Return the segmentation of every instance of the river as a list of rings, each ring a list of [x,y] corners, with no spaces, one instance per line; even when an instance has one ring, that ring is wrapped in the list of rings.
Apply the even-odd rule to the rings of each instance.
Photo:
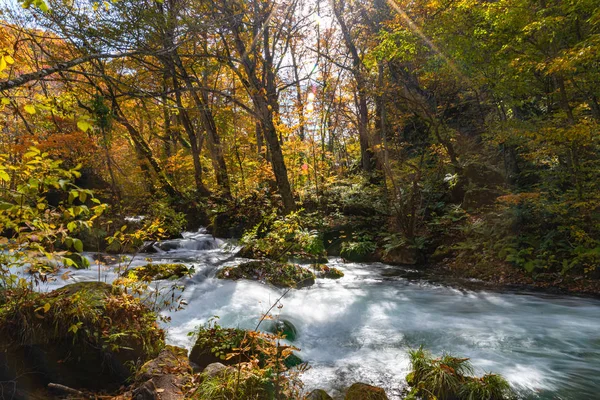
[[[314,286],[289,292],[281,301],[282,307],[276,309],[275,315],[292,323],[298,332],[294,345],[302,350],[299,355],[312,366],[303,376],[306,389],[323,388],[335,396],[351,384],[359,381],[383,387],[392,399],[398,399],[409,369],[407,350],[422,345],[436,354],[446,352],[471,359],[477,373],[494,372],[504,375],[522,399],[556,399],[583,400],[600,398],[600,299],[517,292],[506,293],[466,290],[421,279],[412,270],[380,264],[345,263],[334,258],[329,264],[342,270],[346,275],[338,280],[318,279]],[[184,239],[167,241],[157,246],[158,253],[138,256],[132,265],[145,264],[149,258],[156,262],[181,262],[195,266],[195,275],[180,282],[186,287],[182,294],[188,305],[184,310],[164,313],[172,319],[166,327],[169,343],[190,348],[192,343],[188,333],[218,315],[220,325],[227,327],[254,328],[262,315],[285,290],[252,281],[221,281],[213,276],[221,266],[238,264],[242,260],[235,258],[235,248],[202,232],[184,234]],[[115,278],[114,267],[93,267],[89,270],[73,272],[67,282],[59,280],[47,284],[46,291],[74,281],[97,280],[111,281]]]

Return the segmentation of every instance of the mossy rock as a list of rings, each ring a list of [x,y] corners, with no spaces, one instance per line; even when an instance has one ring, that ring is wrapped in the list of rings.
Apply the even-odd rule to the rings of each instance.
[[[143,266],[133,268],[125,273],[130,277],[140,281],[167,280],[172,280],[181,278],[185,276],[189,276],[193,273],[193,269],[183,264],[171,264],[167,263],[159,264],[150,263]]]
[[[312,391],[305,398],[305,400],[333,400],[333,398],[325,391],[321,389],[316,389]]]
[[[381,388],[363,383],[354,383],[348,390],[345,397],[345,400],[389,400],[384,390]]]
[[[266,339],[256,332],[233,328],[214,327],[210,328],[200,329],[195,343],[189,355],[189,360],[197,366],[201,370],[205,369],[208,365],[215,363],[221,363],[227,366],[249,361],[253,358],[257,358],[261,363],[265,357],[261,350],[272,345]],[[291,368],[302,363],[302,360],[293,354],[288,356],[284,362],[287,368]],[[227,356],[242,346],[249,349],[242,354],[231,357]]]
[[[279,320],[264,321],[268,324],[266,330],[271,333],[281,335],[286,339],[290,341],[294,341],[297,336],[297,330],[295,326],[289,321],[284,319],[277,319]]]
[[[23,379],[19,378],[17,385],[21,387],[32,387],[45,386],[51,382],[77,388],[112,390],[123,384],[132,374],[129,367],[155,357],[164,345],[164,333],[156,321],[156,314],[152,312],[135,297],[125,294],[110,285],[97,282],[83,282],[69,285],[49,293],[27,292],[13,295],[0,310],[0,351],[8,361],[3,378],[15,378],[22,373]]]
[[[344,277],[344,273],[337,268],[328,266],[323,264],[317,264],[313,267],[316,272],[316,276],[319,278],[334,279],[338,279]]]
[[[191,368],[187,350],[179,347],[167,345],[156,358],[145,363],[136,373],[136,381],[144,382],[157,376],[172,374],[181,375],[185,375],[191,372]]]
[[[258,260],[240,264],[236,267],[225,267],[216,274],[219,279],[228,279],[233,280],[246,279],[262,281],[278,287],[285,287],[300,288],[310,286],[315,283],[315,275],[307,269],[294,264],[286,263],[281,263],[265,260]]]

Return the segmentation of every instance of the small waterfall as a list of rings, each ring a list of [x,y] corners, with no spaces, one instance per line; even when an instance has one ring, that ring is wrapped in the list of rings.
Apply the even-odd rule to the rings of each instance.
[[[167,252],[179,250],[188,251],[204,251],[217,249],[222,247],[226,243],[221,239],[215,238],[211,235],[206,233],[206,228],[202,228],[197,232],[186,232],[182,233],[183,239],[174,239],[162,241],[154,244],[154,248],[160,251]]]

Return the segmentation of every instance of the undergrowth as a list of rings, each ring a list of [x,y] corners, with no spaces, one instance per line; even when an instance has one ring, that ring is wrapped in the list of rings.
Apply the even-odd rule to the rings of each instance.
[[[410,392],[406,399],[441,400],[506,400],[512,398],[511,390],[507,381],[499,375],[493,374],[487,374],[481,377],[472,376],[474,372],[468,358],[459,358],[446,354],[439,358],[435,358],[421,347],[409,352],[412,371],[407,377],[407,382],[411,388]]]

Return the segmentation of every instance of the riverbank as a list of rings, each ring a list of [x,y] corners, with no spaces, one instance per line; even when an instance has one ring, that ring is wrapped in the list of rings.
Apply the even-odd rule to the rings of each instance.
[[[540,273],[533,275],[520,270],[507,263],[499,263],[492,265],[480,265],[473,263],[464,263],[457,259],[449,259],[441,263],[435,263],[424,266],[427,278],[437,282],[447,282],[471,289],[475,289],[519,291],[531,291],[555,294],[588,296],[600,299],[600,280],[584,275],[563,275],[556,273]]]

